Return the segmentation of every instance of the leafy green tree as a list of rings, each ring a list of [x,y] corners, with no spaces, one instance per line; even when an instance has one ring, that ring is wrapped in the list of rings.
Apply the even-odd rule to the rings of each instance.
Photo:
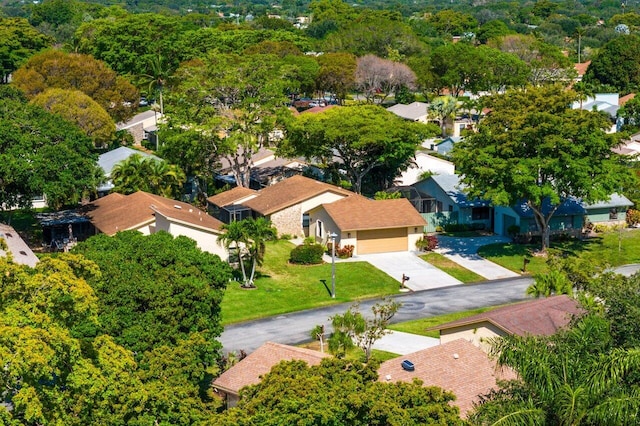
[[[520,380],[489,395],[476,409],[469,419],[472,424],[503,424],[576,425],[631,424],[635,422],[640,403],[637,393],[637,370],[640,366],[640,355],[637,349],[624,350],[614,346],[609,332],[609,322],[597,315],[592,314],[578,320],[570,329],[548,337],[520,336],[507,336],[495,342],[492,352],[499,364],[511,367],[518,373]]]
[[[285,106],[287,99],[285,95],[287,85],[290,85],[291,65],[283,66],[283,62],[270,55],[211,55],[204,62],[194,61],[183,65],[176,75],[179,83],[173,91],[172,109],[168,111],[170,128],[186,128],[201,132],[204,137],[214,142],[206,145],[214,149],[208,155],[215,158],[226,157],[238,185],[248,187],[250,180],[250,173],[253,166],[252,156],[262,148],[270,146],[275,139],[269,135],[282,126],[282,122],[291,113]]]
[[[277,231],[267,219],[260,217],[256,219],[250,218],[239,221],[234,221],[228,224],[223,225],[223,229],[227,232],[220,236],[219,240],[228,250],[233,247],[237,252],[243,278],[243,282],[242,286],[248,288],[255,288],[254,280],[257,267],[262,265],[266,249],[266,241],[274,240],[277,236]],[[248,274],[247,267],[250,267]]]
[[[349,91],[355,87],[355,74],[357,66],[356,59],[353,55],[345,53],[327,53],[318,57],[317,60],[320,66],[319,72],[317,78],[317,87],[319,91],[333,93],[336,99],[341,103]]]
[[[186,175],[178,166],[169,164],[164,161],[135,154],[116,164],[112,170],[111,175],[111,179],[114,185],[114,191],[126,194],[130,194],[139,191],[143,191],[163,196],[169,198],[178,197],[186,180]]]
[[[631,93],[639,87],[640,83],[640,66],[635,59],[640,53],[640,38],[636,35],[632,34],[630,35],[621,35],[613,39],[604,45],[593,59],[586,72],[583,78],[585,82],[605,84],[612,86],[622,94]]]
[[[476,49],[471,43],[464,42],[446,44],[438,47],[433,50],[430,56],[431,72],[436,78],[434,82],[437,93],[441,93],[443,89],[447,88],[453,96],[459,96],[469,84],[469,82],[477,79],[477,75],[482,68],[479,62],[474,60],[476,56]]]
[[[32,55],[52,45],[53,39],[41,33],[29,24],[28,21],[22,18],[6,18],[0,17],[0,37],[3,41],[0,47],[0,83],[7,83],[9,75],[13,72],[18,69],[20,65]]]
[[[383,302],[377,303],[371,309],[372,313],[372,317],[365,317],[359,310],[359,305],[353,305],[343,314],[338,314],[331,317],[333,333],[329,339],[329,348],[330,352],[344,355],[344,352],[354,346],[363,350],[366,363],[370,361],[373,344],[389,332],[386,328],[392,318],[401,306],[399,303],[391,300],[384,300]]]
[[[238,406],[228,410],[218,417],[211,420],[209,424],[239,426],[257,424],[266,426],[288,424],[347,424],[357,426],[380,424],[391,425],[414,425],[437,424],[460,425],[464,422],[459,418],[458,409],[449,403],[455,396],[436,387],[423,387],[420,381],[409,383],[382,383],[377,381],[376,364],[364,365],[358,362],[327,358],[320,365],[311,367],[302,361],[283,362],[274,367],[259,384],[242,389]]]
[[[101,175],[96,163],[96,157],[92,152],[92,142],[82,131],[72,124],[56,116],[37,106],[28,104],[22,95],[12,87],[5,86],[0,88],[0,205],[28,207],[35,196],[46,194],[49,205],[54,208],[75,205],[84,196],[94,192]]]
[[[74,251],[85,256],[98,264],[102,273],[102,278],[89,280],[99,299],[101,329],[118,343],[140,355],[162,345],[175,346],[195,332],[202,333],[208,344],[207,358],[202,360],[212,366],[215,359],[214,354],[221,347],[215,339],[221,332],[220,319],[220,305],[224,289],[230,277],[229,267],[216,256],[201,251],[191,239],[184,237],[174,238],[165,231],[146,236],[136,231],[124,231],[113,236],[97,235],[77,245]]]
[[[361,192],[363,179],[375,168],[386,166],[395,173],[412,158],[416,149],[424,138],[433,133],[433,127],[419,123],[408,122],[378,106],[372,105],[364,105],[334,108],[319,114],[308,114],[297,117],[288,130],[288,143],[281,148],[284,152],[299,155],[318,160],[324,166],[338,165],[344,170],[356,193]]]
[[[467,137],[453,152],[454,161],[470,196],[489,200],[496,205],[512,206],[523,202],[532,212],[542,236],[542,252],[546,251],[549,244],[549,221],[560,205],[571,196],[587,202],[607,199],[630,175],[619,157],[611,153],[611,148],[619,143],[614,136],[606,134],[606,129],[610,127],[609,119],[601,113],[570,109],[569,105],[575,98],[575,93],[567,92],[555,86],[510,91],[491,98],[486,105],[493,112],[479,124],[479,131]]]
[[[116,122],[124,121],[135,114],[139,96],[137,89],[125,79],[119,76],[104,63],[86,55],[67,53],[57,50],[50,50],[33,56],[13,74],[13,84],[25,93],[28,98],[32,98],[50,88],[55,88],[71,90],[78,90],[86,94],[103,107]]]
[[[486,44],[488,40],[508,35],[514,32],[509,28],[503,21],[495,19],[487,22],[481,25],[478,30],[476,35],[476,39],[482,44]]]
[[[115,125],[113,121],[106,111],[96,102],[87,95],[82,92],[77,90],[73,90],[50,88],[34,97],[30,102],[41,107],[54,114],[59,115],[67,121],[74,123],[90,137],[97,148],[105,148],[113,139],[115,135]]]
[[[441,36],[447,35],[452,36],[460,36],[467,32],[476,30],[478,24],[475,18],[471,15],[467,13],[455,11],[451,9],[445,9],[434,14],[427,19],[427,22],[434,27]]]

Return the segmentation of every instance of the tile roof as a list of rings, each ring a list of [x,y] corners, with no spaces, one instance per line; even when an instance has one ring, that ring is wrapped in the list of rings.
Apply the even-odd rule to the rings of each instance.
[[[202,226],[201,216],[197,215],[198,210],[189,204],[141,191],[125,196],[118,193],[112,193],[89,204],[84,207],[84,213],[99,231],[108,235],[113,235],[119,231],[138,229],[155,221],[153,206],[168,216],[198,226]],[[213,221],[206,219],[208,227],[218,230],[222,223],[211,217]],[[181,212],[167,213],[172,210],[178,210],[175,206],[180,206]]]
[[[581,77],[585,74],[587,70],[589,65],[590,65],[591,61],[585,61],[587,62],[580,63],[576,63],[575,62],[574,67],[577,72],[579,77]]]
[[[421,380],[424,386],[437,386],[456,394],[456,399],[452,404],[458,406],[462,417],[466,417],[473,407],[473,403],[477,401],[479,396],[487,393],[492,389],[497,388],[497,380],[507,380],[516,378],[515,374],[511,369],[497,367],[495,363],[483,351],[464,339],[450,342],[429,348],[383,362],[378,370],[379,382],[411,382],[416,378]],[[401,366],[402,360],[409,360],[414,364],[415,370],[411,372],[404,370]]]
[[[468,317],[429,328],[428,330],[444,330],[484,322],[489,322],[510,334],[522,336],[529,335],[552,335],[562,328],[568,325],[574,315],[583,313],[577,301],[565,295],[546,297],[513,304]]]
[[[270,342],[266,343],[218,377],[213,383],[213,387],[221,390],[227,393],[238,394],[243,387],[259,383],[262,376],[268,373],[272,367],[282,361],[301,360],[312,366],[320,364],[321,360],[332,355],[312,350]]]
[[[635,98],[636,94],[635,93],[631,93],[629,94],[628,94],[619,98],[618,103],[618,104],[620,107],[624,106],[627,102]]]
[[[384,229],[415,226],[422,227],[427,223],[409,201],[405,198],[385,200],[371,200],[362,196],[356,195],[327,204],[321,206],[333,220],[341,231]]]
[[[261,214],[266,216],[326,192],[331,192],[347,196],[354,195],[350,191],[325,183],[299,175],[296,175],[265,188],[260,191],[258,196],[242,203],[244,205]]]
[[[4,240],[6,244],[8,252],[11,253],[14,263],[35,267],[39,260],[33,252],[12,226],[0,223],[0,239]],[[0,247],[0,257],[6,257],[7,253],[2,249]]]
[[[236,203],[249,197],[258,195],[258,191],[249,188],[243,187],[235,187],[231,189],[212,196],[206,199],[211,204],[221,207]]]

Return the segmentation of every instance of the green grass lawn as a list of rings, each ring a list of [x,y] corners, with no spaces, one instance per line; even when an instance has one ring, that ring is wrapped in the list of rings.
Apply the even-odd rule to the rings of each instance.
[[[551,247],[569,255],[591,257],[603,260],[611,266],[616,266],[640,262],[640,229],[626,229],[621,232],[614,231],[581,241],[552,242]],[[531,256],[531,253],[539,249],[539,244],[533,245],[526,245],[505,243],[482,246],[477,254],[500,265],[516,272],[521,272],[523,265],[523,260],[525,256],[531,260],[527,267],[527,272],[532,274],[543,273],[547,271],[546,258]]]
[[[439,338],[439,331],[425,331],[427,328],[435,326],[484,312],[496,307],[484,307],[478,309],[466,311],[419,319],[390,325],[387,329],[435,338]]]
[[[289,253],[294,246],[291,242],[281,241],[268,243],[263,266],[259,268],[260,276],[254,281],[258,289],[250,290],[241,289],[238,283],[229,283],[222,302],[222,319],[223,325],[332,304],[399,293],[400,284],[389,276],[365,262],[336,262],[336,299],[331,299],[330,294],[319,279],[325,279],[328,287],[331,288],[331,264],[325,264],[309,266],[288,264]]]
[[[467,269],[438,253],[432,252],[419,256],[424,260],[464,283],[476,282],[485,280],[483,277]]]

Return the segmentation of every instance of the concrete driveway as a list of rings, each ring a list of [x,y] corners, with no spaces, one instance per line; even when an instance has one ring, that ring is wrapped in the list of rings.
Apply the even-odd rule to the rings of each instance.
[[[485,245],[502,242],[510,242],[511,238],[499,236],[485,236],[462,238],[438,236],[438,247],[435,251],[469,270],[489,280],[518,277],[520,275],[481,257],[477,253],[479,248]]]
[[[431,289],[461,284],[462,282],[444,272],[421,259],[414,252],[394,252],[388,253],[359,255],[352,258],[355,261],[366,261],[386,273],[393,278],[401,282],[403,274],[409,277],[409,281],[405,281],[405,286],[415,291]]]
[[[374,343],[373,348],[377,350],[381,350],[401,355],[405,355],[411,353],[435,346],[440,345],[440,340],[436,338],[418,335],[404,332],[394,331],[389,331],[391,332]]]

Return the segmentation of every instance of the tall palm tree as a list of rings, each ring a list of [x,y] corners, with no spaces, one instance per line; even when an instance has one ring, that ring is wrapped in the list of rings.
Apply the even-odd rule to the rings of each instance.
[[[260,217],[254,220],[253,218],[246,219],[246,225],[251,242],[248,248],[250,257],[252,264],[251,272],[248,283],[249,286],[253,287],[255,274],[257,267],[262,265],[266,249],[266,241],[274,240],[277,236],[277,230],[272,226],[271,222],[263,217]]]
[[[147,183],[145,179],[147,174],[145,170],[147,165],[143,156],[139,154],[134,154],[114,166],[111,172],[110,177],[114,186],[114,191],[127,195],[138,191],[147,189]]]
[[[139,75],[137,79],[138,85],[146,88],[149,95],[156,93],[158,94],[159,108],[159,113],[164,114],[163,93],[166,85],[173,72],[168,66],[161,55],[157,55],[148,61],[148,73]]]
[[[170,198],[179,196],[183,185],[186,181],[186,175],[178,166],[169,164],[164,161],[153,158],[145,157],[139,154],[134,154],[114,166],[111,173],[111,178],[114,185],[114,191],[126,194],[130,194],[139,191],[144,191]]]
[[[186,181],[186,175],[178,166],[166,163],[168,162],[149,159],[147,166],[149,174],[147,178],[150,192],[169,198],[175,197],[180,195],[183,186]]]
[[[238,257],[243,278],[243,286],[246,286],[247,282],[247,276],[244,263],[245,254],[243,253],[250,241],[244,221],[234,221],[227,224],[222,225],[223,234],[219,236],[217,240],[219,244],[223,245],[228,252],[233,248],[236,250]]]

